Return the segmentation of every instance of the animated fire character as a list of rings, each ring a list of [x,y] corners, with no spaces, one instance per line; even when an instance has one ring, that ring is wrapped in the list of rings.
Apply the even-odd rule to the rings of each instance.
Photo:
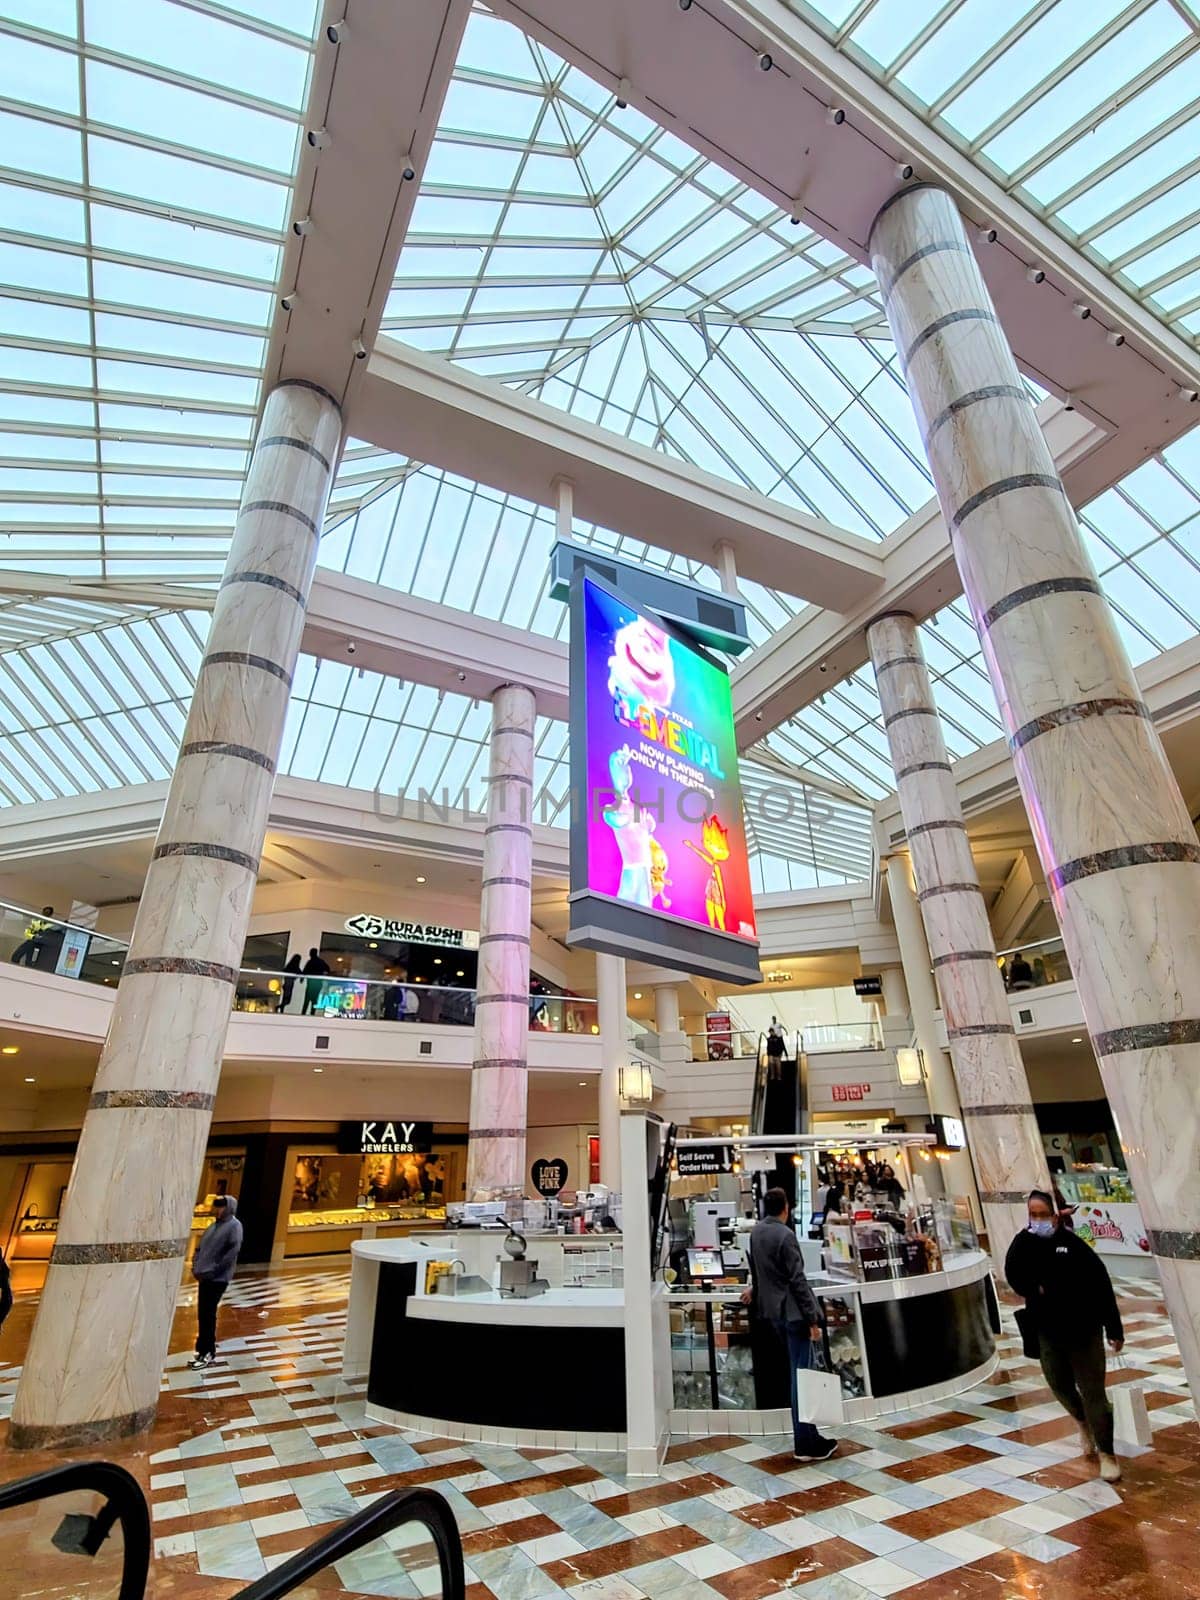
[[[630,704],[636,719],[636,708],[644,705],[660,711],[669,710],[675,688],[675,678],[668,637],[665,631],[640,615],[617,630],[609,663],[608,693]]]
[[[646,908],[652,905],[652,834],[655,825],[653,817],[644,808],[639,812],[629,795],[632,786],[631,751],[627,744],[611,753],[609,762],[614,798],[613,803],[602,810],[603,821],[612,829],[623,863],[616,897]]]
[[[669,862],[667,853],[656,839],[650,838],[651,865],[650,869],[652,898],[658,901],[662,909],[670,909],[671,902],[666,893],[672,881],[667,877]]]
[[[704,818],[702,824],[702,841],[699,846],[690,840],[685,841],[688,847],[710,867],[710,875],[705,890],[705,906],[709,926],[725,932],[726,896],[720,864],[730,858],[729,833],[715,813]]]

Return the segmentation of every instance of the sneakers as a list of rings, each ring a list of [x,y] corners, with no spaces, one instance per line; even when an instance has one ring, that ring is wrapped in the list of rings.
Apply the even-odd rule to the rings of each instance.
[[[200,1370],[205,1369],[213,1364],[215,1358],[215,1354],[209,1354],[203,1355],[197,1354],[188,1364],[189,1370]]]
[[[838,1440],[819,1438],[814,1449],[807,1452],[796,1451],[794,1458],[798,1461],[808,1463],[826,1461],[836,1454],[838,1447]]]
[[[1099,1457],[1100,1463],[1100,1478],[1107,1483],[1115,1483],[1121,1480],[1122,1474],[1120,1465],[1116,1458],[1112,1455],[1101,1453]]]
[[[1095,1441],[1086,1427],[1081,1427],[1079,1435],[1081,1452],[1086,1461],[1093,1462],[1097,1460],[1099,1453]]]

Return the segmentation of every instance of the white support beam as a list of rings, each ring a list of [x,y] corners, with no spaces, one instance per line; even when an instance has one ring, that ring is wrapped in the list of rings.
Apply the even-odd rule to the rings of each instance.
[[[471,6],[471,0],[325,0],[317,40],[300,160],[279,283],[281,297],[295,298],[289,310],[277,304],[268,353],[263,396],[283,377],[317,383],[343,403],[366,363],[356,358],[355,343],[373,346]],[[344,18],[348,24],[335,42],[326,30]]]
[[[738,747],[744,749],[800,711],[869,659],[864,628],[880,612],[903,609],[923,621],[963,592],[946,527],[936,500],[931,500],[879,546],[883,558],[884,582],[865,603],[841,613],[828,609],[807,608],[734,667],[732,688]],[[1072,499],[1077,501],[1079,475],[1104,441],[1104,435],[1077,411],[1067,411],[1058,401],[1047,401],[1040,410],[1043,429]]]
[[[539,714],[562,721],[568,718],[567,645],[557,640],[341,574],[319,570],[313,584],[301,646],[305,653],[487,702],[503,683],[518,682],[534,691]]]
[[[356,437],[536,503],[557,506],[556,478],[571,480],[574,515],[709,565],[716,564],[722,542],[736,549],[739,576],[841,611],[861,604],[880,588],[883,571],[878,545],[726,480],[477,375],[453,363],[381,337],[353,399],[348,422]]]
[[[901,186],[897,165],[910,164],[916,178],[947,187],[974,228],[996,227],[998,238],[980,251],[980,265],[1018,361],[1028,374],[1060,397],[1067,395],[1110,436],[1092,463],[1093,495],[1192,426],[1197,410],[1178,399],[1179,386],[1200,387],[1200,359],[1193,349],[950,142],[803,19],[791,0],[700,0],[685,10],[672,0],[493,0],[491,8],[613,91],[624,78],[627,100],[635,107],[857,259],[867,261],[869,228],[881,204]],[[1032,284],[1025,274],[1032,265],[1044,269],[1044,281]],[[1087,321],[1072,314],[1076,301],[1091,308]],[[1106,342],[1109,330],[1126,336],[1121,348]],[[771,71],[760,70],[761,52],[771,55]],[[846,113],[838,126],[828,116],[835,107]]]

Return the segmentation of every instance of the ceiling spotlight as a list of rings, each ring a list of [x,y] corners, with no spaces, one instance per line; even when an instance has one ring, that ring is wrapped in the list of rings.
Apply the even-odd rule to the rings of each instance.
[[[840,107],[831,107],[827,109],[826,120],[830,125],[840,126],[846,121],[846,113],[844,109]]]
[[[1069,412],[1073,412],[1076,408],[1073,393],[1065,392],[1063,398],[1064,409]]]
[[[685,12],[691,9],[694,0],[678,0],[679,9]]]
[[[828,663],[822,662],[819,666],[819,671],[822,673],[827,673],[828,669]]]
[[[412,181],[416,175],[415,166],[413,162],[411,150],[404,155],[403,160],[404,163],[401,176],[403,181]]]
[[[295,306],[297,299],[296,291],[294,289],[280,297],[279,305],[282,310],[289,313]]]
[[[363,360],[368,356],[368,351],[361,337],[356,337],[352,342],[352,349],[355,359],[359,361]]]
[[[911,164],[906,162],[898,162],[895,167],[896,176],[903,181],[907,181],[913,177],[914,170]]]
[[[1025,276],[1028,281],[1033,284],[1041,284],[1045,279],[1045,271],[1039,267],[1032,266],[1027,268]]]
[[[319,129],[309,129],[306,136],[308,144],[314,149],[323,150],[331,144],[331,137],[323,127]]]
[[[760,711],[755,713],[755,717],[756,721],[763,721],[763,713]]]
[[[1108,333],[1107,338],[1107,343],[1114,348],[1121,348],[1125,343],[1125,335],[1116,329]]]
[[[347,654],[352,656],[357,653],[357,645],[355,641],[351,640],[346,643],[346,650]]]
[[[1082,302],[1075,302],[1073,306],[1073,314],[1080,320],[1088,320],[1091,316],[1091,308]]]
[[[326,29],[326,37],[331,44],[338,45],[344,41],[349,30],[347,21],[344,17],[341,21],[329,25]]]
[[[616,105],[618,109],[626,109],[628,105],[628,97],[631,90],[631,81],[624,77],[619,80],[616,93]]]
[[[298,236],[303,236],[312,231],[313,224],[310,218],[307,217],[296,220],[292,225],[292,231]]]
[[[800,226],[802,221],[802,207],[798,201],[794,206],[789,219],[792,226]]]
[[[459,670],[456,675],[459,682],[461,683],[466,681],[466,675],[465,671]]]
[[[978,236],[980,242],[990,244],[995,242],[997,237],[997,231],[995,227],[989,225],[980,229]]]
[[[761,70],[768,73],[773,68],[773,59],[770,53],[764,51],[758,55],[758,64]]]

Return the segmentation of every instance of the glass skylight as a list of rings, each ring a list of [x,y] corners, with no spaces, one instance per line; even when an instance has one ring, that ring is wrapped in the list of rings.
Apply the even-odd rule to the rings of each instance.
[[[785,0],[794,10],[834,39],[836,45],[960,146],[1017,198],[1081,248],[1181,336],[1194,343],[1200,334],[1200,27],[1195,6],[1184,0],[913,0]]]

